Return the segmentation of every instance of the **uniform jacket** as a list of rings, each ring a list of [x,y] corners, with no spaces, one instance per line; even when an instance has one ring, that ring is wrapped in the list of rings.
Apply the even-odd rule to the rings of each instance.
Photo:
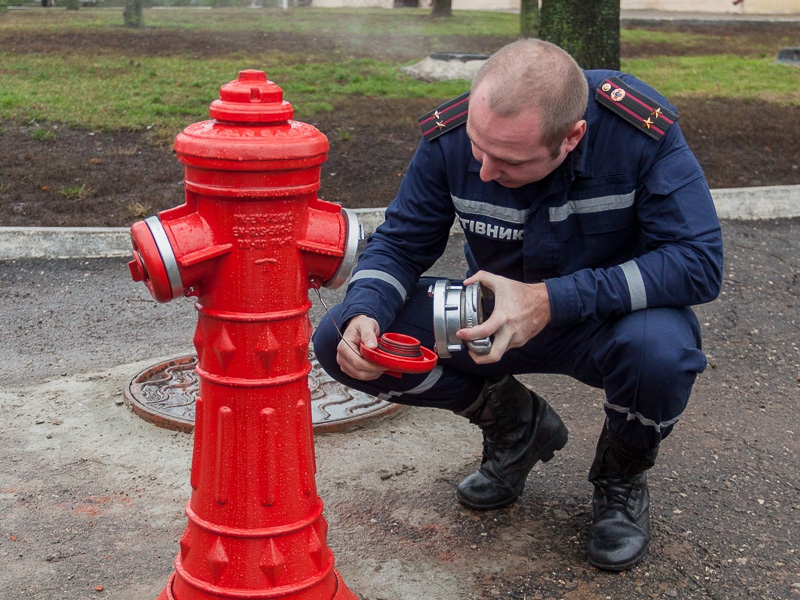
[[[466,237],[465,251],[470,273],[481,270],[525,282],[546,282],[551,306],[551,326],[565,326],[589,319],[604,320],[645,308],[689,306],[710,301],[719,294],[723,262],[721,231],[707,183],[676,122],[658,141],[595,100],[595,89],[608,77],[617,76],[628,85],[676,113],[661,95],[634,77],[611,71],[586,71],[590,93],[586,116],[587,132],[575,150],[545,179],[513,190],[479,178],[480,163],[473,157],[465,126],[459,126],[430,141],[421,141],[395,199],[387,208],[385,221],[371,236],[351,278],[343,308],[342,323],[361,313],[375,318],[384,332],[419,278],[443,254],[454,218],[460,225]]]

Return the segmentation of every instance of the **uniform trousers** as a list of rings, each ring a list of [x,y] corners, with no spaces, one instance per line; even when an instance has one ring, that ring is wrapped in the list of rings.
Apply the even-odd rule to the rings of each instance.
[[[372,381],[356,380],[341,371],[336,360],[337,347],[341,338],[338,330],[341,305],[336,305],[322,320],[313,337],[314,351],[321,366],[332,378],[344,385],[395,403],[440,408],[460,412],[475,402],[487,379],[496,379],[507,375],[543,373],[568,375],[585,384],[604,390],[606,398],[604,406],[608,427],[630,446],[646,449],[658,447],[662,439],[668,435],[686,407],[696,376],[705,369],[707,362],[702,350],[699,324],[691,308],[658,308],[638,310],[606,321],[589,320],[565,327],[550,325],[522,347],[508,350],[497,363],[479,365],[473,361],[466,350],[451,353],[451,358],[440,359],[433,371],[423,374],[405,374],[399,378],[385,374]],[[422,278],[397,315],[389,330],[415,337],[426,347],[433,348],[433,306],[427,290],[436,279]]]

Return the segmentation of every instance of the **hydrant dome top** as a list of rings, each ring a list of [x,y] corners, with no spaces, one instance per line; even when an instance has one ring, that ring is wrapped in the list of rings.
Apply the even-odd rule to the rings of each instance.
[[[240,123],[279,123],[287,121],[293,117],[293,109],[291,104],[283,99],[283,91],[279,86],[268,80],[264,71],[256,70],[244,70],[239,73],[238,79],[223,85],[220,89],[220,98],[211,103],[209,113],[212,118],[221,121]]]

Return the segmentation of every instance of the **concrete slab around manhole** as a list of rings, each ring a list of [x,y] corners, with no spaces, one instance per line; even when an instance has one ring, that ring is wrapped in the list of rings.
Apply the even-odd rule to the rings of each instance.
[[[197,355],[185,355],[156,364],[142,371],[133,378],[124,392],[126,402],[136,414],[159,427],[186,432],[193,432],[195,417],[195,404],[199,389],[199,381],[194,369],[197,362]],[[346,431],[366,421],[386,416],[400,409],[401,405],[390,403],[364,393],[343,386],[328,376],[321,368],[312,351],[309,356],[312,367],[308,380],[312,403],[312,420],[315,433]]]
[[[417,63],[400,68],[400,71],[422,81],[431,82],[459,79],[471,81],[480,67],[488,57],[487,55],[452,53],[434,53]]]

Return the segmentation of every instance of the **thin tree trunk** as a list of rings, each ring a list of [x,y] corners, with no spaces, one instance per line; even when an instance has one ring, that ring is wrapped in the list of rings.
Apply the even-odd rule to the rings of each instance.
[[[620,0],[594,0],[588,3],[584,0],[542,0],[540,35],[541,39],[557,44],[572,55],[583,69],[597,69],[601,68],[618,70],[620,66]]]
[[[124,15],[124,25],[127,27],[144,27],[144,22],[142,8],[142,0],[125,0],[123,17]]]
[[[539,0],[521,0],[520,21],[520,35],[524,38],[535,38],[539,36],[540,22]]]
[[[450,17],[452,14],[452,0],[433,0],[433,3],[431,12],[431,16],[436,17]]]

